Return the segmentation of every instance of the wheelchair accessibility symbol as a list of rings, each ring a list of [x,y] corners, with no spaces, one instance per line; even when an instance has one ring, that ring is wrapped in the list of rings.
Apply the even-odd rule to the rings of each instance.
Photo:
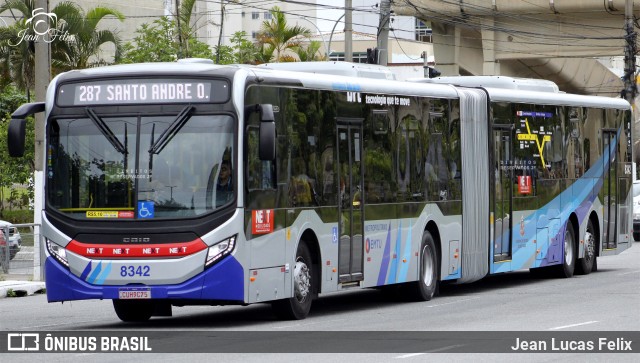
[[[142,202],[138,202],[138,218],[154,218],[154,202],[144,201]]]

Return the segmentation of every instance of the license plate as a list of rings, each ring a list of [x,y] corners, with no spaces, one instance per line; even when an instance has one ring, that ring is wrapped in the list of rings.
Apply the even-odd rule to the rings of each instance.
[[[120,289],[119,292],[119,299],[151,299],[151,290],[149,289]]]

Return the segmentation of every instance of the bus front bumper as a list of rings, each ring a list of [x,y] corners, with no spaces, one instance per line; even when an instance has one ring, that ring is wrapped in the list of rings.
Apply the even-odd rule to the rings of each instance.
[[[152,299],[179,299],[235,302],[244,303],[244,271],[239,262],[232,256],[228,256],[213,266],[205,270],[201,273],[179,284],[163,285],[145,285],[141,284],[131,285],[94,285],[80,279],[50,256],[48,256],[45,263],[45,274],[47,298],[49,302],[67,301],[93,299],[119,299],[119,291],[132,288],[144,288],[150,290]]]

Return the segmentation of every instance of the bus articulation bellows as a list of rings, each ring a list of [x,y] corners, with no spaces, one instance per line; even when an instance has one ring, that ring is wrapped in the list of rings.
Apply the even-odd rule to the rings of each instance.
[[[440,282],[472,282],[492,274],[528,269],[570,278],[575,273],[587,274],[597,268],[597,257],[619,253],[631,246],[632,122],[630,105],[622,99],[563,94],[550,82],[494,77],[443,79],[426,83],[285,71],[266,67],[226,66],[198,63],[159,63],[103,67],[62,73],[51,82],[45,103],[24,104],[13,114],[9,130],[9,153],[19,157],[24,152],[25,118],[37,112],[45,112],[44,174],[41,242],[46,248],[46,287],[49,302],[112,298],[117,316],[124,321],[144,321],[153,316],[170,316],[172,306],[271,303],[277,316],[289,319],[305,319],[317,295],[350,289],[393,286],[414,300],[431,300]]]

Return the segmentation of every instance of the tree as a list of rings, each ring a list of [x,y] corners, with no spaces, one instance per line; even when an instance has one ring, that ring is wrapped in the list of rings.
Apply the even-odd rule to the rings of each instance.
[[[123,46],[123,52],[119,62],[124,63],[157,62],[172,62],[179,58],[180,51],[180,46],[175,37],[177,27],[174,21],[170,20],[165,16],[154,21],[151,25],[147,24],[142,24],[136,31],[136,36],[132,44],[130,41]],[[195,57],[213,59],[213,53],[208,45],[194,38],[189,38],[189,50],[188,57]]]
[[[250,64],[255,62],[259,51],[253,43],[247,39],[247,33],[244,31],[239,31],[232,34],[231,42],[233,45],[232,49],[235,50],[234,55],[234,62],[240,64]]]
[[[279,62],[283,58],[283,54],[287,49],[291,49],[299,46],[300,37],[310,38],[311,33],[309,29],[299,26],[288,26],[285,15],[276,5],[270,11],[272,18],[268,21],[262,22],[261,31],[259,38],[260,42],[266,46],[268,52],[275,53],[275,62]]]
[[[30,197],[33,198],[33,186],[32,179],[34,168],[34,123],[31,117],[27,119],[25,153],[24,157],[16,158],[8,156],[7,139],[6,137],[11,113],[21,105],[27,101],[25,95],[18,90],[14,86],[10,85],[3,88],[0,94],[0,135],[5,135],[5,137],[0,137],[0,212],[5,208],[3,201],[9,197],[2,192],[6,189],[12,188],[13,184],[27,184]]]
[[[34,45],[30,38],[36,37],[51,42],[54,73],[70,69],[83,68],[106,63],[98,57],[103,44],[113,43],[118,54],[121,41],[114,30],[97,30],[98,23],[107,16],[113,16],[122,21],[124,17],[119,11],[105,7],[96,7],[85,14],[82,8],[72,2],[61,2],[48,13],[56,16],[50,16],[49,31],[46,35],[34,33],[34,27],[36,22],[48,14],[35,8],[34,0],[7,0],[0,8],[0,14],[10,11],[15,21],[14,25],[0,28],[0,58],[1,74],[10,76],[15,80],[19,89],[27,91],[34,87]]]
[[[194,51],[193,46],[197,46],[199,43],[206,44],[199,41],[196,43],[193,42],[198,40],[195,35],[199,28],[205,25],[197,26],[199,19],[194,19],[194,10],[197,0],[182,0],[176,16],[177,22],[176,32],[178,44],[178,59],[194,57],[194,53],[202,50],[203,49],[195,50]],[[209,59],[213,57],[205,57]]]
[[[298,56],[301,62],[318,61],[324,60],[326,58],[318,54],[319,49],[322,45],[322,43],[318,41],[310,41],[309,46],[305,47],[301,45],[293,48],[292,49]]]
[[[112,16],[122,22],[126,18],[117,10],[102,6],[94,8],[85,13],[81,7],[72,2],[61,2],[52,10],[59,18],[57,26],[59,31],[71,35],[58,41],[52,41],[52,64],[56,73],[73,69],[81,69],[108,64],[99,55],[103,46],[110,43],[115,47],[115,59],[119,57],[122,50],[122,42],[116,30],[98,30],[98,25],[102,19]]]
[[[30,98],[29,90],[34,87],[35,77],[34,59],[35,51],[29,42],[21,41],[20,32],[24,29],[23,20],[10,26],[0,28],[0,73],[2,76],[2,86],[6,86],[11,83],[15,84],[17,88],[26,92],[28,101]]]

